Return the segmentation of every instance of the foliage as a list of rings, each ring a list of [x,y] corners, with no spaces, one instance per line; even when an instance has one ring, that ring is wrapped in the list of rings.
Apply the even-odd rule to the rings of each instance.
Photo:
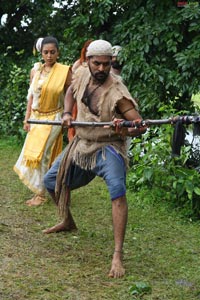
[[[151,1],[111,0],[101,1],[97,0],[63,1],[58,0],[56,6],[53,0],[46,2],[40,0],[30,1],[9,1],[2,0],[0,6],[2,15],[7,14],[7,19],[0,27],[0,69],[5,74],[0,74],[1,84],[7,90],[7,82],[11,78],[6,74],[10,74],[11,67],[15,65],[28,70],[34,41],[40,36],[55,35],[58,39],[62,47],[61,56],[61,62],[72,64],[79,56],[83,43],[88,39],[103,38],[109,40],[113,44],[120,44],[123,48],[120,58],[124,65],[122,76],[133,96],[139,99],[140,110],[144,118],[160,117],[163,112],[159,109],[165,105],[172,104],[175,110],[187,109],[193,113],[194,109],[191,99],[192,94],[200,90],[199,80],[200,76],[199,51],[198,47],[200,40],[199,28],[200,16],[200,6],[188,5],[183,8],[177,8],[177,1]],[[3,60],[4,54],[10,63],[5,66]],[[23,97],[27,96],[25,91]],[[24,54],[19,56],[19,52]],[[7,93],[5,89],[4,96]]]
[[[11,135],[15,135],[19,137],[24,137],[24,134],[22,130],[22,123],[27,102],[26,97],[29,84],[29,70],[18,66],[14,63],[8,64],[9,68],[5,69],[5,73],[2,72],[2,76],[8,76],[4,82],[5,86],[1,89],[0,94],[0,107],[1,105],[0,116],[1,122],[0,129],[0,133],[6,136]],[[5,55],[4,57],[0,57],[0,59],[5,60]],[[21,56],[20,52],[18,55]],[[30,61],[29,66],[30,68]]]
[[[27,0],[23,1],[14,1],[12,0],[8,2],[6,1],[1,1],[0,6],[2,15],[6,16],[5,24],[0,25],[0,39],[1,43],[0,50],[2,52],[6,51],[6,47],[11,46],[11,41],[10,36],[12,36],[12,44],[13,52],[11,53],[12,57],[16,59],[15,52],[24,49],[25,51],[24,56],[26,57],[31,55],[33,44],[36,39],[41,36],[51,35],[55,35],[57,38],[62,40],[63,26],[67,27],[68,24],[67,21],[72,13],[70,9],[70,5],[72,1],[68,1],[67,8],[65,11],[65,15],[63,15],[63,9],[62,4],[59,9],[53,6],[54,0],[45,1],[37,0],[31,1]],[[57,11],[61,12],[59,16],[57,16]],[[64,22],[60,22],[60,20],[65,20]]]
[[[168,126],[150,128],[147,133],[140,138],[136,138],[132,140],[132,164],[131,169],[128,175],[128,184],[129,188],[135,191],[142,191],[143,194],[148,193],[152,201],[166,201],[175,208],[181,209],[184,214],[193,217],[200,217],[200,188],[199,190],[200,174],[193,166],[188,167],[187,162],[191,155],[191,144],[186,145],[181,148],[181,156],[176,156],[172,155],[172,139],[173,129],[171,125],[166,125]]]
[[[130,290],[131,295],[135,296],[136,297],[141,297],[146,294],[150,294],[152,291],[152,289],[150,285],[144,282],[136,282],[130,287],[129,291]]]
[[[123,70],[124,74],[124,79],[127,83],[131,91],[140,101],[140,106],[144,117],[151,117],[159,114],[159,108],[172,101],[174,107],[178,111],[186,108],[192,110],[191,95],[200,89],[199,80],[200,76],[199,61],[199,53],[198,46],[200,41],[199,28],[200,7],[188,6],[182,9],[177,8],[171,1],[146,1],[146,4],[140,2],[132,2],[132,9],[128,10],[126,18],[123,19],[124,21],[113,28],[114,41],[118,41],[124,48],[121,58],[125,65]]]

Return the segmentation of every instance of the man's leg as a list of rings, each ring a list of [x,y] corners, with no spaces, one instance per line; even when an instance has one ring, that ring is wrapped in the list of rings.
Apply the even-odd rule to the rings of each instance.
[[[75,223],[74,222],[73,218],[72,218],[70,210],[69,209],[68,216],[68,217],[63,219],[62,221],[54,226],[44,230],[43,229],[43,233],[49,234],[50,233],[55,233],[63,231],[69,231],[76,230],[77,228]],[[55,192],[50,192],[49,190],[49,193],[56,204]]]
[[[122,252],[125,233],[127,221],[128,210],[126,198],[126,184],[125,186],[126,178],[126,173],[125,164],[123,158],[111,147],[106,147],[106,159],[103,158],[101,152],[98,153],[97,160],[97,164],[94,170],[95,174],[105,179],[112,201],[112,216],[113,220],[114,242],[115,246],[111,265],[111,269],[109,273],[110,277],[118,278],[123,276],[125,272],[122,262]]]
[[[58,171],[64,152],[62,152],[45,175],[44,178],[44,184],[51,197],[54,201],[56,203],[55,191],[56,179]],[[69,231],[75,229],[76,229],[76,227],[70,212],[69,213],[68,218],[62,220],[62,222],[50,228],[43,230],[43,233],[51,233],[63,231]]]
[[[69,172],[66,184],[70,187],[67,189],[67,193],[70,193],[70,190],[76,189],[82,186],[87,185],[93,178],[94,180],[95,175],[94,173],[84,170],[79,167],[73,164],[70,168],[70,172]],[[61,162],[60,163],[60,160],[55,162],[51,168],[47,173],[44,178],[44,182],[45,186],[47,189],[53,200],[56,202],[55,193],[56,178],[59,166]],[[68,216],[62,220],[62,222],[54,226],[43,231],[43,233],[50,234],[48,233],[53,233],[63,231],[69,231],[73,230],[77,228],[71,214],[70,210],[68,210]],[[68,195],[65,196],[68,197]]]
[[[115,247],[112,260],[111,269],[109,273],[109,277],[112,277],[117,278],[121,277],[125,274],[125,270],[122,263],[123,247],[124,240],[126,228],[128,212],[127,202],[125,196],[123,196],[112,201],[112,215],[113,221],[114,241]]]
[[[54,226],[47,229],[43,230],[43,233],[49,234],[50,233],[57,233],[63,231],[69,231],[76,230],[77,228],[75,224],[71,215],[70,210],[69,213],[68,218],[65,218],[59,223]]]

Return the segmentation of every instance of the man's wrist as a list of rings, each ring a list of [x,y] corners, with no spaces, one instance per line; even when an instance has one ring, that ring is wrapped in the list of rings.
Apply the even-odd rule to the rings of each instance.
[[[71,116],[72,116],[72,113],[68,111],[64,112],[63,112],[61,117],[65,117],[63,116],[67,114]]]

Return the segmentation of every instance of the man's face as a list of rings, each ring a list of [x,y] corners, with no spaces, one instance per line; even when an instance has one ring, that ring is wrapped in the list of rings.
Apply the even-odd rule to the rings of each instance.
[[[88,64],[91,74],[95,80],[101,83],[105,82],[108,76],[110,71],[112,58],[109,56],[93,56],[88,58]]]

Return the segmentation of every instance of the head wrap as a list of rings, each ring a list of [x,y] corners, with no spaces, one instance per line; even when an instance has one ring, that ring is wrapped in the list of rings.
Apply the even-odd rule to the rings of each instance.
[[[41,52],[41,47],[43,39],[44,38],[38,38],[37,42],[36,43],[35,47],[38,52]]]
[[[112,47],[113,55],[111,56],[118,56],[119,52],[123,49],[121,48],[123,47],[116,45]]]
[[[102,40],[96,40],[92,42],[91,42],[87,49],[86,56],[86,57],[93,56],[101,56],[103,55],[108,56],[112,56],[112,46],[108,41]]]

